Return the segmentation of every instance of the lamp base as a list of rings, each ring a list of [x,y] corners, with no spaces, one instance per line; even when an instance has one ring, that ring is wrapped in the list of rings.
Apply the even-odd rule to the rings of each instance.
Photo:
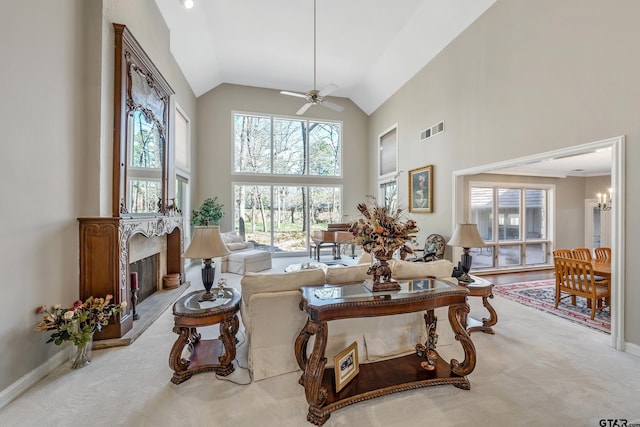
[[[198,302],[210,301],[214,301],[218,298],[215,295],[210,292],[205,291],[205,292],[198,300]]]
[[[215,266],[211,259],[205,259],[204,266],[201,271],[203,284],[205,289],[205,293],[200,297],[199,302],[206,301],[215,301],[216,297],[211,291],[212,286],[215,278]]]

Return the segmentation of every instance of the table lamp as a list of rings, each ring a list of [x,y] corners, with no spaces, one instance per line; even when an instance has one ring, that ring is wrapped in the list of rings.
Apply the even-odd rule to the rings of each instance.
[[[462,274],[458,279],[464,282],[471,282],[473,281],[468,274],[472,263],[472,257],[470,253],[470,248],[486,246],[486,244],[481,237],[476,224],[459,224],[458,223],[453,235],[447,244],[449,245],[463,248],[463,253],[461,257],[460,266],[462,269]]]
[[[185,258],[196,259],[203,259],[202,275],[202,279],[205,290],[205,292],[199,301],[213,301],[217,298],[210,292],[215,278],[215,264],[212,258],[221,257],[229,254],[229,250],[224,243],[220,234],[219,226],[195,226],[194,233],[190,244],[184,255]]]

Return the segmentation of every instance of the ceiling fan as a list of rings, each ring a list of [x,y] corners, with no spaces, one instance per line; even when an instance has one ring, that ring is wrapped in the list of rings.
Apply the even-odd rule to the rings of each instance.
[[[300,93],[288,91],[280,91],[281,94],[303,98],[305,98],[307,102],[297,111],[296,115],[302,115],[313,105],[322,105],[338,112],[343,112],[344,107],[324,99],[327,96],[338,88],[338,86],[334,84],[330,84],[321,90],[316,90],[316,71],[317,73],[316,61],[316,0],[314,0],[314,66],[313,89],[305,93]]]

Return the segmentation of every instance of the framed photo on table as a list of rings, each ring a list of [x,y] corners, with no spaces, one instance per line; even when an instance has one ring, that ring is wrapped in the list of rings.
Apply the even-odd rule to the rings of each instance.
[[[359,372],[358,354],[357,343],[355,340],[352,344],[335,356],[334,361],[335,383],[336,393],[346,386]]]
[[[429,213],[433,212],[433,165],[429,165],[421,168],[410,170],[408,175],[409,181],[409,212],[420,212]]]

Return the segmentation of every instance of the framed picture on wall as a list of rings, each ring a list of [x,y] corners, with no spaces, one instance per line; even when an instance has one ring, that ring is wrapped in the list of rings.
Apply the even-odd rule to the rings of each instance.
[[[335,384],[336,392],[337,393],[344,387],[359,373],[358,353],[357,342],[353,342],[352,344],[335,356],[334,361]]]
[[[433,165],[427,166],[415,169],[409,171],[408,175],[409,183],[409,212],[420,212],[429,213],[433,212]]]

